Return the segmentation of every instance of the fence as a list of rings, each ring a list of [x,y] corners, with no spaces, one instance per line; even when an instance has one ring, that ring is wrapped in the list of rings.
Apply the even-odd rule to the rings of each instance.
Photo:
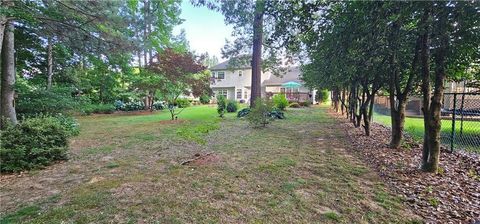
[[[461,149],[480,152],[480,93],[445,93],[441,112],[442,118],[442,123],[441,142],[452,150]]]
[[[457,150],[461,150],[474,151],[480,154],[480,93],[445,93],[441,110],[441,143],[452,151]],[[407,105],[405,127],[405,131],[418,139],[423,138],[423,116],[421,112],[421,99],[417,97],[411,97]],[[375,101],[375,112],[378,114],[374,118],[377,122],[389,124],[390,109],[389,108],[388,97],[378,97],[379,99]]]

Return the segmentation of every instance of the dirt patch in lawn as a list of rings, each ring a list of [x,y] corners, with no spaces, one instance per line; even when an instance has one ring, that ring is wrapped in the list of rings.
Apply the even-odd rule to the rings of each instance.
[[[194,158],[187,160],[181,163],[183,165],[187,165],[200,166],[212,164],[219,162],[221,159],[222,158],[218,155],[213,153],[207,153],[203,155],[199,153],[198,153],[194,155]]]
[[[163,120],[158,122],[161,124],[179,124],[184,123],[187,121],[185,120]]]

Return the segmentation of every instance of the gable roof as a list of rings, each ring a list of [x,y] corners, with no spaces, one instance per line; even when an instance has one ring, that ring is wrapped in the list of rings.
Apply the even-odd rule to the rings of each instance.
[[[291,67],[293,68],[289,68],[289,70],[284,74],[279,75],[281,76],[277,76],[272,74],[269,79],[265,80],[263,83],[263,85],[282,85],[283,83],[290,82],[304,83],[301,79],[301,71],[299,67]]]
[[[251,68],[251,66],[247,64],[239,66],[233,67],[229,67],[228,65],[230,60],[226,60],[228,61],[223,62],[212,67],[210,67],[210,70],[219,70],[240,69]]]

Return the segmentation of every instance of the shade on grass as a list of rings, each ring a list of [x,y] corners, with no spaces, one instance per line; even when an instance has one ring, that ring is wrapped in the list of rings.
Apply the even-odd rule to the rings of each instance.
[[[137,116],[125,114],[103,115],[96,115],[104,122],[112,122],[131,123],[143,123],[147,122],[156,121],[171,120],[171,116],[168,110],[163,110],[154,112],[148,115]],[[207,105],[203,105],[201,106],[193,106],[185,108],[178,116],[178,119],[183,120],[199,121],[202,120],[209,120],[218,116],[216,112],[216,107]],[[79,117],[80,120],[84,120],[88,122],[94,122],[94,119],[91,119],[91,117]]]
[[[423,118],[415,118],[407,117],[405,120],[405,131],[413,137],[414,139],[419,140],[423,139],[424,129]],[[480,121],[463,121],[463,137],[470,139],[480,139]],[[441,133],[442,136],[446,136],[444,139],[450,138],[452,127],[452,121],[446,119],[442,120]],[[391,120],[390,116],[377,113],[374,113],[373,117],[374,121],[384,125],[391,126]],[[460,135],[461,130],[460,121],[457,121],[456,124],[455,129],[457,137],[456,140],[456,144],[462,144],[469,143],[464,140],[457,139]],[[467,149],[471,149],[472,145],[463,145]],[[473,151],[478,151],[478,147],[478,146],[472,146],[477,149]]]

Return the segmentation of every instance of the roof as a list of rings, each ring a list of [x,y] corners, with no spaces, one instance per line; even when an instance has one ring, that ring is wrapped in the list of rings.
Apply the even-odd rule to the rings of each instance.
[[[304,82],[300,79],[301,77],[301,71],[299,67],[291,67],[293,68],[289,68],[289,70],[284,74],[279,75],[281,76],[271,75],[269,79],[265,80],[263,83],[263,85],[282,85],[283,83],[290,82],[295,82],[303,84]]]
[[[229,67],[229,64],[230,60],[228,60],[226,61],[221,63],[214,66],[209,69],[212,70],[221,70],[236,69],[240,69],[250,68],[251,66],[247,64],[239,66],[231,67]]]

